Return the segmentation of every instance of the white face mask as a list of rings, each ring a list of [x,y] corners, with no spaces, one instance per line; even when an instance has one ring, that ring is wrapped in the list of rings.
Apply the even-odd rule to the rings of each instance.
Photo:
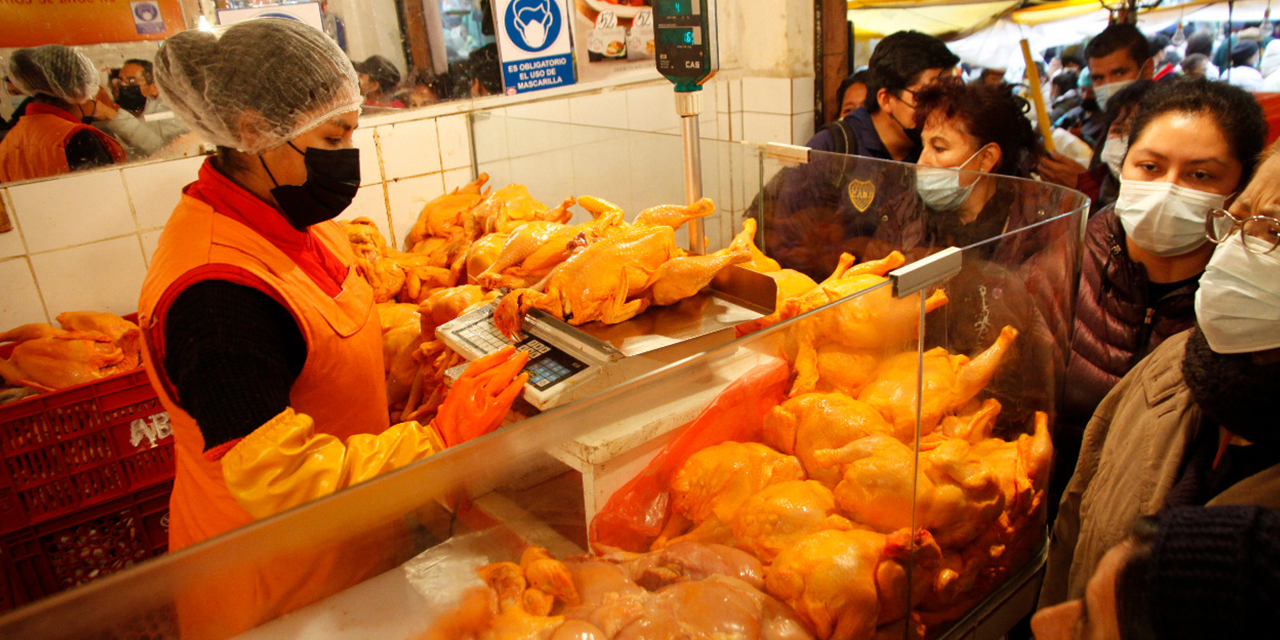
[[[1109,98],[1122,89],[1132,84],[1135,80],[1127,80],[1123,81],[1118,81],[1094,87],[1094,91],[1099,110],[1106,111],[1106,103]]]
[[[1213,351],[1224,354],[1247,353],[1280,347],[1280,249],[1261,255],[1247,251],[1239,235],[1234,235],[1216,249],[1200,279],[1200,285],[1195,297],[1195,311],[1200,328]]]
[[[1124,158],[1127,151],[1128,143],[1128,136],[1120,136],[1118,137],[1108,137],[1101,152],[1099,158],[1110,170],[1113,176],[1118,180],[1121,176],[1121,172]]]
[[[1122,179],[1119,194],[1114,209],[1128,236],[1139,248],[1158,256],[1174,256],[1183,254],[1195,249],[1207,241],[1205,234],[1205,219],[1210,208],[1222,208],[1226,200],[1226,196],[1194,190],[1166,182],[1146,182]]]
[[[955,168],[944,168],[925,165],[917,165],[916,180],[916,189],[924,204],[929,208],[936,211],[953,210],[965,202],[977,184],[977,178],[967,187],[959,186],[960,174],[958,170],[963,168],[986,147],[984,146]]]

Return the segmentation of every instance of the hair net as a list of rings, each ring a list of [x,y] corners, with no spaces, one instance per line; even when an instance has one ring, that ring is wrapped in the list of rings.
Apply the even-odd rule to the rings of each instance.
[[[20,49],[14,52],[9,61],[8,70],[9,77],[20,90],[27,95],[42,94],[74,104],[82,103],[94,97],[99,87],[98,73],[90,59],[84,54],[62,45],[51,44],[37,47]]]
[[[188,126],[214,144],[256,154],[290,140],[339,114],[357,110],[363,101],[352,65],[334,41],[317,29],[297,21],[274,18],[258,18],[212,32],[188,30],[165,40],[154,60],[154,74],[163,101]]]

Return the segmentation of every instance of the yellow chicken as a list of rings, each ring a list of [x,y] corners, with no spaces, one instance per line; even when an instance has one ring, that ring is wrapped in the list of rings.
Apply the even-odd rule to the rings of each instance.
[[[423,208],[405,241],[405,246],[416,252],[419,251],[417,245],[429,237],[446,238],[462,233],[464,214],[486,199],[490,190],[484,187],[490,177],[482,172],[475,181],[454,190],[427,203]]]
[[[815,480],[779,482],[766,487],[747,499],[737,513],[731,526],[736,546],[759,558],[765,564],[771,563],[780,552],[795,545],[802,539],[815,532],[827,529],[848,530],[856,527],[838,512],[831,489]]]
[[[891,426],[874,407],[839,393],[813,393],[795,397],[772,409],[766,416],[763,425],[765,442],[779,451],[797,456],[810,479],[821,481],[833,486],[840,480],[840,472],[838,468],[815,457],[816,451],[839,448],[851,442],[872,434],[891,432]]]

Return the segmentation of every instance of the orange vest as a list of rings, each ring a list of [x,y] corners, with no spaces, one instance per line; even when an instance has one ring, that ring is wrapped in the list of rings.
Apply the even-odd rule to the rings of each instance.
[[[71,172],[66,156],[66,147],[72,136],[81,131],[90,131],[106,148],[116,163],[124,161],[125,155],[122,147],[114,138],[88,125],[80,123],[60,109],[37,103],[30,103],[26,114],[21,117],[15,127],[8,132],[0,143],[0,182],[7,182],[40,178]]]
[[[211,206],[185,193],[163,231],[145,280],[139,305],[139,321],[147,348],[143,352],[152,384],[169,414],[175,438],[176,476],[170,503],[170,549],[177,550],[252,522],[251,516],[234,500],[225,486],[220,461],[206,458],[203,435],[194,419],[175,402],[176,395],[163,369],[163,317],[176,296],[195,282],[212,279],[266,285],[273,296],[288,308],[298,323],[308,348],[305,364],[289,395],[292,408],[315,419],[316,430],[343,439],[361,433],[380,433],[389,427],[380,330],[371,286],[350,265],[340,295],[327,296],[290,258],[250,227],[214,211]],[[182,606],[184,638],[195,623],[204,631],[239,632],[265,622],[386,569],[364,554],[352,554],[335,549],[318,551],[306,558],[243,569],[227,581],[225,593],[193,595],[203,613],[193,613],[193,606]],[[311,227],[315,236],[346,265],[356,261],[345,235],[336,223],[328,222]]]

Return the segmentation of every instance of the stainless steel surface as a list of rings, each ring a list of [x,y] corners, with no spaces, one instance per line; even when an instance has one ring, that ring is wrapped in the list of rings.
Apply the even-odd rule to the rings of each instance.
[[[692,115],[682,115],[684,151],[684,161],[687,204],[692,204],[702,197],[702,184],[699,122],[697,113]],[[693,219],[686,224],[689,240],[688,252],[697,256],[705,253],[706,244],[702,219]]]

